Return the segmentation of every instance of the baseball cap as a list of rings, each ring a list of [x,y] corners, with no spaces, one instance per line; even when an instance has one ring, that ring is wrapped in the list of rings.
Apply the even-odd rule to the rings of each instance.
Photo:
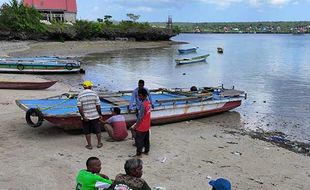
[[[93,85],[94,84],[90,81],[84,81],[82,84],[83,87],[92,87]]]
[[[220,178],[216,180],[212,180],[209,182],[209,186],[210,185],[216,189],[217,190],[231,190],[231,184],[228,180],[223,178]]]

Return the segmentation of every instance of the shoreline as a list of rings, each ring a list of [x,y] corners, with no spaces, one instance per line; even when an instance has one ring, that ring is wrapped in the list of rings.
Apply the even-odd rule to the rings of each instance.
[[[101,40],[99,41],[77,41],[55,42],[36,42],[32,41],[20,42],[13,42],[12,48],[8,48],[8,50],[4,50],[0,48],[0,50],[4,52],[4,54],[0,56],[11,56],[16,57],[31,56],[49,56],[72,57],[83,57],[89,54],[100,53],[104,53],[112,51],[117,51],[131,49],[138,49],[140,48],[145,49],[166,47],[173,45],[182,44],[185,42],[165,41],[148,42],[126,41],[109,41]],[[17,51],[14,43],[22,47]],[[5,42],[7,45],[11,42]]]
[[[150,156],[143,156],[144,166],[144,178],[151,187],[162,186],[172,190],[181,188],[186,189],[196,188],[209,189],[208,180],[223,177],[230,179],[233,189],[307,189],[310,185],[310,157],[295,153],[265,141],[255,139],[248,135],[240,132],[244,122],[242,117],[236,110],[201,119],[152,127],[151,148]],[[73,135],[53,126],[46,122],[41,127],[36,129],[28,127],[24,118],[25,113],[15,105],[15,99],[30,99],[46,97],[60,94],[65,91],[72,90],[71,86],[58,82],[49,89],[36,91],[0,90],[0,109],[5,111],[0,112],[0,156],[2,171],[0,171],[0,186],[6,189],[73,189],[75,185],[75,177],[78,171],[84,168],[86,159],[90,156],[98,156],[102,162],[102,172],[113,178],[119,173],[123,173],[123,164],[135,151],[131,139],[121,142],[105,142],[102,149],[87,150],[84,148],[85,140],[82,134]],[[172,45],[167,42],[86,41],[88,42],[67,42],[63,43],[55,42],[48,43],[44,42],[15,42],[11,45],[7,42],[4,50],[1,44],[0,51],[12,56],[45,56],[54,55],[59,56],[66,55],[82,57],[86,54],[138,48],[154,48]],[[0,74],[0,78],[8,76],[22,80],[38,80],[45,77],[38,75]],[[107,133],[102,133],[103,139],[107,137]],[[162,163],[163,157],[167,160]],[[94,136],[91,137],[94,143]],[[38,173],[41,175],[32,175]]]

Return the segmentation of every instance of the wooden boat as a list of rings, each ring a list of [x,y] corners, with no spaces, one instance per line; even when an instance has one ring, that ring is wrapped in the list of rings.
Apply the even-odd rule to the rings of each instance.
[[[176,63],[179,64],[188,64],[193,63],[206,61],[206,58],[210,55],[208,54],[205,55],[191,58],[177,59],[175,59]]]
[[[11,89],[28,90],[39,90],[46,89],[50,87],[56,83],[58,81],[54,81],[38,82],[26,82],[18,81],[20,82],[14,81],[0,81],[0,89]]]
[[[16,58],[6,57],[4,58],[0,58],[0,72],[5,72],[26,73],[68,73],[79,72],[80,70],[80,63],[79,61],[68,58],[52,57],[45,57],[23,58]]]
[[[219,53],[223,53],[223,48],[219,47],[217,49],[218,54]]]
[[[190,53],[197,52],[195,51],[199,48],[198,47],[194,47],[192,48],[182,49],[178,49],[178,50],[180,54]]]
[[[246,94],[242,91],[231,89],[220,88],[201,88],[196,91],[192,91],[185,89],[159,89],[151,91],[154,107],[151,112],[151,121],[152,125],[157,125],[199,118],[214,114],[225,112],[235,108],[241,105],[241,101],[246,98]],[[65,94],[58,96],[44,99],[24,100],[16,100],[16,104],[22,109],[26,111],[26,119],[29,126],[36,127],[40,126],[44,120],[49,122],[56,126],[66,129],[80,129],[82,125],[77,107],[77,92],[69,94]],[[131,126],[136,120],[136,113],[129,110],[128,107],[132,91],[121,91],[116,93],[98,92],[101,102],[102,115],[103,119],[108,119],[111,115],[111,108],[115,106],[120,107],[122,113],[125,117],[128,126]],[[38,117],[37,122],[32,122],[31,118],[35,116]],[[196,90],[194,87],[192,90]]]

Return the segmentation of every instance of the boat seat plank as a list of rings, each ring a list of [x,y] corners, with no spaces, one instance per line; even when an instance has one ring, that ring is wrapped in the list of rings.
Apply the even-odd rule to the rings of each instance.
[[[203,100],[203,97],[187,97],[185,98],[178,98],[168,99],[156,100],[157,103],[164,103],[171,102],[184,101],[199,100]]]
[[[101,98],[104,100],[115,105],[120,106],[125,106],[129,105],[129,101],[126,100],[120,97],[103,97],[105,98]]]

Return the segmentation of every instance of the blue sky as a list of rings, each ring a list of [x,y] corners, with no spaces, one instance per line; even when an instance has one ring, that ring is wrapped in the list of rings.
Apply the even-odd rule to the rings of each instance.
[[[114,20],[122,20],[127,19],[126,13],[133,13],[141,16],[139,21],[157,21],[162,22],[167,20],[168,15],[172,15],[173,21],[196,22],[222,22],[257,21],[310,21],[310,0],[77,0],[78,10],[78,19],[96,20],[98,18],[102,18],[106,15],[111,15]],[[10,0],[0,0],[0,3],[7,2]]]

